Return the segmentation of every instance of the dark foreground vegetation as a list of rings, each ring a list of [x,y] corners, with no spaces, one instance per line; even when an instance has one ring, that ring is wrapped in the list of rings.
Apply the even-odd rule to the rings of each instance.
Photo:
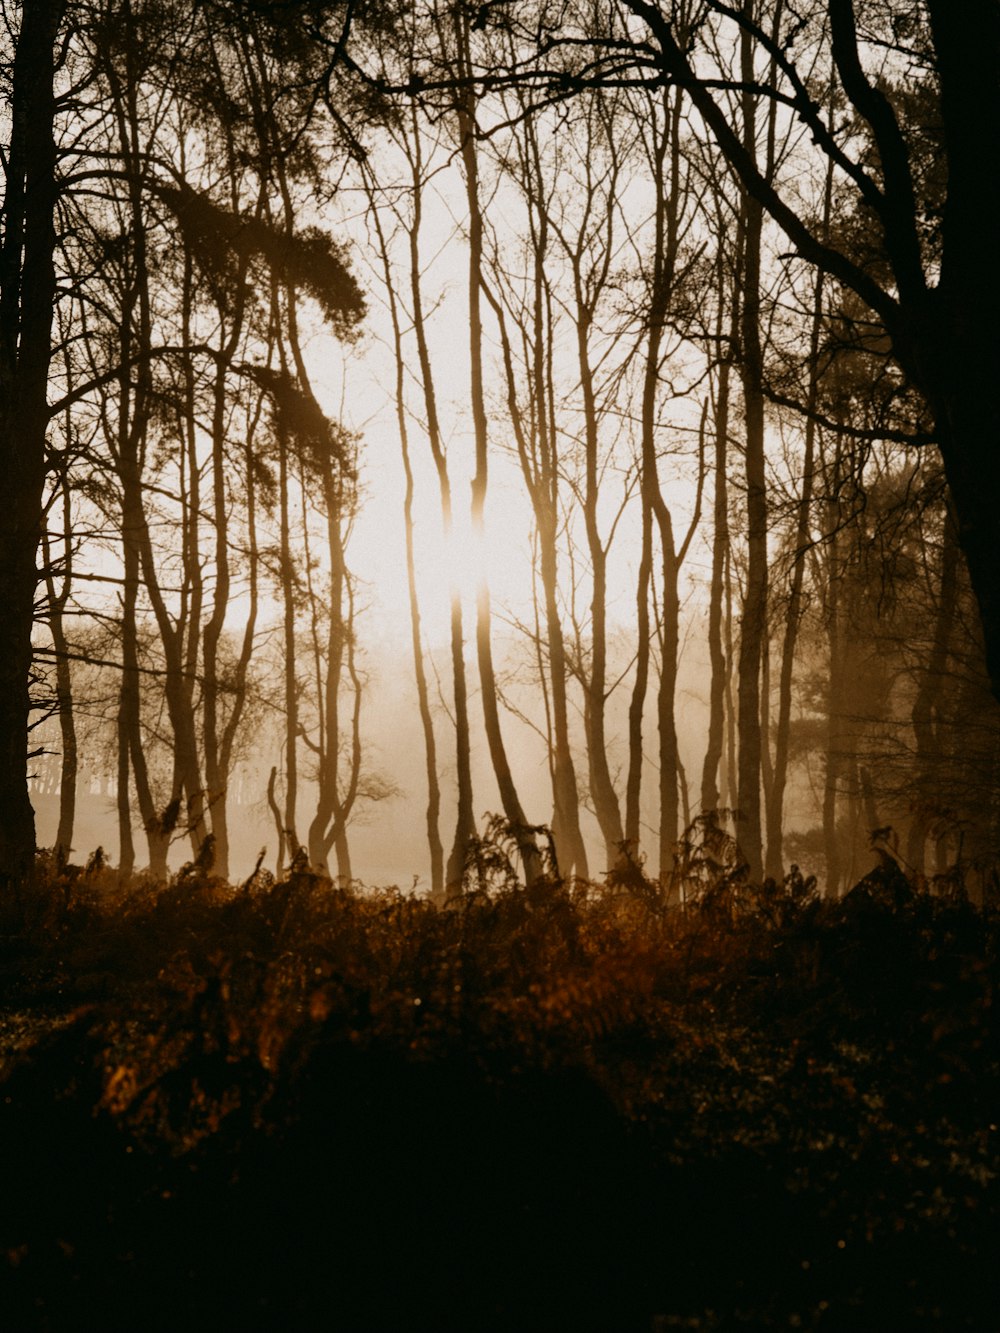
[[[722,884],[683,909],[666,909],[650,883],[495,889],[443,911],[399,892],[344,892],[302,870],[279,885],[262,876],[234,891],[191,868],[164,889],[119,889],[100,866],[76,877],[52,867],[21,903],[9,902],[0,956],[4,1081],[0,1093],[0,1309],[5,1330],[371,1329],[620,1333],[669,1329],[996,1330],[997,1154],[996,911],[952,894],[916,893],[897,872],[880,868],[842,901],[821,901],[798,876],[769,892]]]

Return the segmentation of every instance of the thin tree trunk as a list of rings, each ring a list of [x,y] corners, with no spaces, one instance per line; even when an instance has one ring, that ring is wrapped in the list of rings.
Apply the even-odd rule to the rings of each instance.
[[[117,801],[120,845],[119,874],[127,880],[134,866],[134,847],[131,829],[131,809],[129,791],[129,770],[134,775],[138,805],[147,841],[149,872],[159,882],[167,877],[170,830],[164,830],[151,787],[142,736],[141,715],[141,684],[138,641],[137,606],[140,581],[140,558],[137,531],[142,519],[136,515],[136,498],[131,484],[123,485],[122,535],[123,545],[122,678],[119,699],[119,770]]]
[[[648,685],[650,653],[650,626],[649,603],[652,566],[652,513],[645,496],[641,493],[641,535],[640,558],[636,582],[636,661],[628,720],[629,756],[626,784],[625,836],[631,856],[638,853],[640,845],[642,773],[644,759],[643,740],[643,723]]]
[[[767,497],[765,463],[763,373],[760,325],[760,272],[763,207],[755,197],[744,191],[746,223],[742,269],[743,289],[741,308],[741,371],[744,395],[745,441],[745,471],[748,537],[747,587],[742,610],[738,670],[738,726],[739,730],[737,835],[752,880],[759,881],[763,871],[761,804],[762,748],[761,725],[761,662],[767,615]],[[747,155],[756,156],[756,94],[748,90],[742,95],[743,145]],[[741,31],[741,76],[745,85],[754,82],[753,47],[749,33]],[[747,0],[746,11],[753,18],[753,0]]]
[[[732,570],[732,549],[727,546],[725,553],[725,603],[724,636],[726,666],[724,686],[725,695],[724,708],[726,727],[726,744],[720,769],[720,785],[725,794],[725,807],[733,813],[734,822],[738,801],[737,787],[737,754],[736,711],[733,690],[733,672],[731,664],[735,663]]]
[[[279,477],[279,544],[280,580],[283,605],[284,693],[285,733],[284,743],[285,779],[283,818],[286,838],[290,837],[295,849],[298,845],[296,826],[298,777],[297,752],[299,726],[298,713],[298,684],[296,676],[296,591],[290,535],[289,500],[290,466],[287,433],[279,428],[278,437]]]
[[[816,278],[809,355],[809,382],[807,394],[802,485],[793,540],[791,579],[782,647],[778,695],[778,711],[775,730],[773,783],[767,814],[766,874],[779,881],[784,874],[783,851],[783,814],[788,765],[792,690],[795,650],[801,620],[803,588],[814,480],[816,426],[814,417],[818,396],[820,374],[818,366],[823,296],[823,275],[819,272]],[[827,175],[827,218],[831,199],[831,176]]]
[[[677,549],[671,510],[665,501],[659,479],[656,448],[657,399],[662,357],[662,334],[674,285],[678,238],[678,203],[680,176],[680,93],[675,91],[672,104],[669,91],[665,97],[665,124],[656,149],[655,172],[657,191],[653,268],[644,367],[641,419],[641,477],[643,506],[654,516],[660,541],[662,580],[662,615],[660,631],[661,668],[657,696],[657,721],[659,745],[659,814],[658,871],[661,885],[672,884],[679,815],[679,755],[675,710],[680,634],[679,574],[699,516],[703,481],[703,458],[700,464],[696,512],[681,551]],[[669,179],[664,169],[669,160]]]
[[[826,868],[826,890],[829,897],[839,896],[843,872],[838,814],[844,762],[845,742],[843,734],[846,687],[846,652],[844,616],[841,605],[843,594],[837,500],[831,502],[826,549],[826,626],[828,649],[827,690],[827,726],[823,802],[823,827]],[[836,497],[841,475],[842,442],[839,432],[833,441],[834,453],[828,488],[831,495]]]
[[[524,430],[518,432],[519,450],[535,514],[539,543],[539,559],[544,595],[546,631],[551,691],[554,751],[553,762],[553,833],[562,871],[588,878],[588,861],[580,824],[579,788],[570,744],[567,689],[568,669],[563,629],[558,604],[559,457],[556,424],[551,412],[552,350],[548,313],[550,296],[546,281],[545,264],[548,252],[548,219],[539,197],[533,233],[534,282],[532,320],[533,363],[530,370],[533,381],[540,467],[532,478]],[[529,120],[526,129],[530,137],[530,154],[539,193],[542,188],[542,168],[534,124]],[[509,355],[506,355],[509,400],[516,419],[516,398]]]
[[[444,852],[440,832],[441,795],[437,767],[437,748],[424,655],[420,605],[416,577],[413,504],[415,487],[410,450],[405,397],[405,361],[400,317],[388,248],[373,190],[369,191],[370,211],[377,234],[393,333],[393,346],[395,357],[395,393],[397,424],[405,481],[403,511],[410,632],[419,715],[423,734],[427,785],[426,829],[431,868],[431,896],[437,902],[445,898]]]
[[[352,874],[347,828],[359,793],[362,759],[361,728],[362,683],[356,663],[355,608],[353,589],[346,561],[343,526],[347,519],[344,476],[326,457],[321,478],[327,521],[327,537],[331,564],[325,656],[317,651],[318,740],[308,742],[316,758],[318,792],[316,810],[308,831],[311,863],[327,871],[331,849],[336,853],[339,879],[349,884]],[[345,669],[352,693],[348,771],[343,775],[343,728],[340,716]],[[310,583],[309,588],[314,637],[318,643],[315,620],[317,603]]]
[[[469,215],[469,283],[468,287],[470,344],[471,404],[474,430],[476,466],[471,489],[471,517],[474,536],[481,544],[485,539],[485,509],[488,486],[488,432],[483,379],[481,302],[483,255],[482,218],[480,210],[473,101],[471,94],[456,107]],[[484,720],[487,742],[505,816],[520,853],[527,884],[541,878],[542,863],[531,827],[526,819],[513,778],[501,729],[491,637],[490,589],[484,576],[476,592],[476,640]],[[467,64],[467,34],[463,29],[464,19],[456,17],[456,28],[459,44],[459,64],[464,68]]]
[[[120,882],[125,885],[133,874],[135,863],[135,847],[131,824],[130,779],[130,755],[127,693],[129,684],[123,663],[116,723],[116,810],[119,840],[118,873]],[[134,688],[134,679],[131,683]]]
[[[417,111],[414,107],[412,137],[409,147],[413,189],[413,214],[408,231],[413,328],[417,346],[429,444],[438,480],[445,544],[450,548],[454,528],[451,485],[440,424],[432,365],[427,340],[421,285],[420,231],[422,220],[423,172]],[[455,831],[445,869],[445,895],[450,899],[460,895],[468,847],[475,832],[471,762],[471,744],[461,596],[457,581],[453,581],[449,590],[450,602],[449,628],[453,702],[454,707],[457,802]]]
[[[720,792],[720,768],[723,758],[726,684],[729,666],[723,643],[723,621],[725,570],[729,541],[727,460],[728,448],[730,362],[728,352],[719,365],[714,408],[714,474],[712,565],[708,620],[708,642],[710,673],[708,730],[701,785],[701,811],[707,813],[717,810],[722,802]]]
[[[59,818],[54,851],[58,860],[67,861],[72,850],[75,816],[78,773],[78,752],[72,677],[64,618],[72,584],[73,556],[72,507],[68,481],[64,476],[62,494],[63,530],[62,535],[61,586],[57,592],[53,550],[47,532],[43,532],[43,556],[46,574],[48,621],[55,655],[56,695],[61,744],[59,799]]]
[[[108,65],[121,151],[127,168],[133,266],[123,302],[119,347],[117,460],[122,499],[123,547],[135,587],[130,592],[133,623],[136,615],[140,575],[150,600],[163,648],[165,699],[173,737],[172,758],[173,776],[167,828],[161,815],[143,813],[150,842],[150,863],[155,873],[166,869],[166,844],[178,817],[181,800],[186,798],[186,827],[194,849],[200,845],[205,835],[203,797],[193,703],[196,670],[201,572],[197,549],[197,525],[200,506],[196,485],[198,471],[195,442],[193,370],[187,357],[184,363],[185,393],[179,411],[183,443],[180,457],[189,457],[189,485],[183,497],[182,542],[183,586],[177,618],[173,619],[160,583],[161,573],[144,504],[145,441],[152,409],[148,365],[140,367],[133,388],[132,356],[150,352],[152,340],[148,258],[142,187],[144,163],[137,81],[130,64],[124,83],[112,61]],[[153,804],[142,747],[141,715],[138,711],[139,688],[126,693],[125,704],[136,710],[127,723],[133,771],[147,789],[139,791],[140,807]],[[192,262],[186,254],[181,316],[185,346],[191,342]],[[130,60],[136,47],[129,45]]]
[[[276,864],[275,874],[278,881],[282,879],[284,870],[287,838],[283,813],[282,809],[278,802],[276,791],[278,772],[276,764],[270,771],[266,791],[267,803],[275,825],[277,841]]]
[[[538,550],[537,569],[541,579],[545,613],[545,639],[548,661],[548,683],[543,668],[540,675],[549,723],[549,754],[553,793],[552,831],[561,873],[588,877],[588,861],[579,819],[579,792],[570,742],[567,682],[568,666],[563,628],[558,602],[559,459],[557,430],[550,410],[552,349],[547,312],[549,295],[545,271],[548,242],[548,221],[541,198],[541,166],[536,142],[531,137],[521,183],[531,209],[531,235],[533,258],[533,299],[530,334],[521,329],[531,363],[527,366],[533,411],[523,412],[517,390],[517,374],[502,305],[484,284],[485,293],[497,317],[503,353],[508,408],[524,480],[532,506]]]
[[[214,838],[214,868],[221,878],[228,879],[230,854],[228,816],[228,794],[229,770],[224,751],[225,727],[220,715],[219,650],[230,602],[232,583],[229,542],[229,512],[230,486],[227,473],[230,464],[226,447],[227,371],[237,348],[242,323],[244,286],[241,279],[236,287],[240,293],[230,314],[230,330],[215,365],[211,438],[212,516],[215,575],[210,613],[202,631],[203,683],[202,726],[208,809]],[[249,653],[252,648],[252,636],[244,638],[241,660],[229,674],[235,687],[231,700],[231,709],[238,714],[242,710]],[[248,486],[253,487],[252,473],[247,480]]]

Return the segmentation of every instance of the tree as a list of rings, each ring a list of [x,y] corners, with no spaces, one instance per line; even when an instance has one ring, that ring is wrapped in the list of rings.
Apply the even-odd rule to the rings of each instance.
[[[567,649],[559,602],[559,540],[563,522],[561,492],[561,446],[553,386],[554,330],[552,282],[550,278],[553,182],[545,171],[539,129],[535,119],[521,115],[513,150],[504,165],[520,191],[527,216],[528,273],[524,293],[515,293],[502,252],[493,246],[487,295],[497,320],[502,351],[507,408],[525,487],[531,501],[544,615],[544,634],[539,616],[535,638],[539,682],[546,704],[546,736],[553,797],[552,832],[562,874],[588,877],[587,855],[580,824],[579,790],[570,738]],[[515,359],[514,340],[523,348],[521,358]]]
[[[476,465],[472,482],[470,509],[473,535],[481,542],[484,537],[489,468],[488,423],[485,398],[481,296],[484,288],[483,221],[479,189],[479,161],[476,143],[476,98],[466,77],[467,88],[455,101],[454,112],[468,205],[469,253],[468,305],[470,338],[470,390]],[[476,597],[476,642],[484,722],[490,755],[505,815],[521,856],[526,881],[530,884],[540,878],[543,867],[532,827],[526,818],[515,783],[502,730],[492,644],[490,588],[485,578],[480,579]],[[459,78],[466,76],[469,57],[469,16],[455,13],[455,59]]]
[[[410,636],[419,713],[424,742],[427,800],[425,815],[431,870],[431,896],[440,903],[445,897],[444,850],[440,833],[441,793],[437,762],[437,742],[430,700],[416,571],[414,505],[415,485],[407,414],[404,343],[399,301],[396,295],[389,244],[376,200],[377,188],[370,169],[362,169],[382,272],[390,318],[395,368],[394,390],[397,428],[405,480],[403,509]],[[419,245],[418,217],[414,216],[409,228],[413,285],[419,309],[420,286],[419,259],[413,264],[412,248]],[[450,489],[445,461],[442,456],[439,467],[439,474],[450,515]],[[435,403],[429,372],[429,358],[423,345],[424,383],[430,388],[429,401]],[[422,184],[417,164],[414,187],[414,215],[419,209],[418,199]],[[452,894],[461,884],[459,858],[454,856],[455,867]],[[464,781],[470,793],[467,805],[471,804],[471,776]],[[468,765],[468,750],[466,746],[464,762]],[[453,592],[452,601],[453,619],[455,598]]]
[[[1000,141],[1000,4],[995,0],[973,0],[960,7],[946,0],[859,7],[851,0],[837,0],[788,13],[781,32],[768,31],[742,10],[718,0],[708,0],[707,11],[769,55],[773,77],[752,84],[752,92],[786,108],[806,125],[819,152],[833,162],[879,237],[881,272],[856,260],[845,248],[825,240],[787,184],[770,180],[731,125],[712,87],[716,75],[694,60],[698,33],[680,30],[666,6],[641,0],[625,0],[626,9],[644,23],[648,39],[636,42],[645,66],[683,87],[747,192],[779,225],[801,257],[859,296],[887,336],[899,367],[924,396],[933,425],[929,434],[940,449],[957,519],[959,539],[978,604],[993,693],[1000,699],[1000,592],[995,549],[996,516],[1000,509],[1000,403],[995,388],[1000,359],[1000,255],[994,239],[1000,211],[1000,177],[983,167],[982,146]],[[947,187],[939,227],[928,227],[912,129],[903,121],[892,77],[894,60],[932,89],[935,119],[932,127],[947,164]],[[817,68],[836,80],[856,118],[854,135],[846,141],[826,124],[814,93]]]
[[[52,346],[51,331],[56,288],[54,216],[58,192],[55,129],[57,40],[64,9],[62,0],[34,0],[22,7],[9,78],[10,126],[5,162],[5,189],[0,247],[0,463],[6,486],[3,520],[0,524],[0,604],[5,608],[0,631],[0,876],[14,880],[30,872],[35,845],[34,818],[27,787],[27,738],[31,706],[29,691],[36,582],[36,557],[40,540],[49,411],[47,397]],[[12,19],[4,5],[6,22]]]

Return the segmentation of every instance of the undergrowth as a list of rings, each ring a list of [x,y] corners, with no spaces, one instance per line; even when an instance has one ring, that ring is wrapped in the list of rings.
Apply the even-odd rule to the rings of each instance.
[[[823,901],[801,875],[754,890],[737,876],[698,879],[683,910],[628,865],[602,886],[551,880],[523,890],[480,857],[475,889],[446,910],[401,892],[338,888],[301,865],[281,884],[260,873],[233,889],[192,865],[165,887],[140,882],[123,889],[100,863],[81,873],[48,863],[11,912],[0,940],[0,1180],[0,1309],[13,1330],[257,1329],[646,1331],[667,1329],[988,1330],[996,1328],[997,1143],[996,916],[961,899],[918,892],[886,866],[839,902]]]

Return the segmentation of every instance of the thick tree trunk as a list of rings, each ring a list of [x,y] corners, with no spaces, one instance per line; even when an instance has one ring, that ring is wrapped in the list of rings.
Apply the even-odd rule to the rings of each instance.
[[[959,544],[964,555],[980,615],[988,671],[994,696],[1000,701],[1000,566],[997,537],[1000,520],[1000,395],[996,389],[1000,379],[1000,352],[995,333],[982,333],[995,356],[990,373],[974,365],[954,365],[950,384],[935,393],[937,432],[957,522]],[[965,340],[970,359],[980,359],[981,349],[972,350],[968,336]],[[944,354],[954,362],[954,349]]]
[[[0,537],[0,605],[3,609],[0,649],[0,880],[16,881],[31,873],[35,848],[34,814],[28,792],[27,741],[31,707],[29,684],[32,664],[32,636],[45,469],[45,442],[48,423],[47,384],[51,353],[51,328],[56,286],[54,269],[56,184],[54,50],[63,7],[57,0],[35,0],[23,6],[13,66],[2,251],[0,255],[0,465],[5,491]]]
[[[997,555],[997,534],[1000,511],[1000,336],[1000,248],[996,243],[1000,212],[1000,173],[984,163],[983,148],[1000,142],[1000,7],[995,0],[972,0],[960,6],[945,0],[929,0],[928,6],[941,90],[941,106],[948,162],[948,190],[943,222],[943,251],[937,300],[918,329],[924,334],[911,371],[930,399],[958,526],[958,536],[980,612],[989,674],[994,695],[1000,700],[1000,567]],[[908,330],[903,323],[895,338],[905,344]]]

